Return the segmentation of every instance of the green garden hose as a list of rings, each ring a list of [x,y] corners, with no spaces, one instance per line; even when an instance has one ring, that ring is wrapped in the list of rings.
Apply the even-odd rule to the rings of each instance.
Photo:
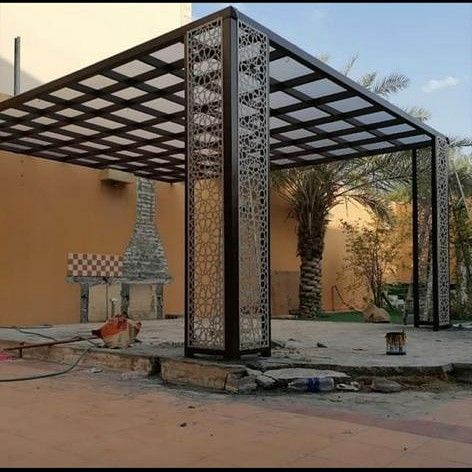
[[[25,377],[20,377],[5,379],[0,379],[0,383],[3,382],[12,382],[21,381],[34,380],[57,376],[65,374],[69,372],[77,366],[82,359],[92,348],[88,348],[83,352],[73,364],[69,366],[64,370],[58,372],[39,374],[31,376]]]

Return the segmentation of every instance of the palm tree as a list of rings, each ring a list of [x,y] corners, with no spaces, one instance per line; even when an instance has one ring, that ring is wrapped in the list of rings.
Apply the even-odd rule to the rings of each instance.
[[[411,174],[411,162],[401,153],[320,164],[302,169],[291,169],[272,172],[273,187],[289,205],[289,216],[297,221],[297,253],[300,258],[299,316],[303,318],[315,317],[321,310],[321,291],[322,261],[325,235],[331,209],[340,203],[354,202],[363,206],[382,218],[389,217],[389,208],[384,195],[399,182],[408,182]],[[357,82],[377,94],[387,97],[408,87],[409,79],[405,75],[394,73],[381,78],[376,71],[358,77]],[[423,109],[415,107],[406,111],[422,120],[429,118],[429,113]],[[346,65],[342,71],[345,75],[349,75],[358,57],[356,54]],[[325,55],[322,60],[329,59]]]

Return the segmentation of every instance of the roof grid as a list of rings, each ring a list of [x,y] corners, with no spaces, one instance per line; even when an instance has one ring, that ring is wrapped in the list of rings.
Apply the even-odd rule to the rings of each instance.
[[[184,39],[186,31],[219,16],[235,15],[265,32],[270,39],[270,106],[271,164],[273,168],[291,167],[426,146],[436,132],[289,43],[230,7],[77,72],[0,103],[0,149],[100,169],[110,167],[167,182],[185,181],[185,102]],[[202,103],[201,116],[211,115],[211,107]]]

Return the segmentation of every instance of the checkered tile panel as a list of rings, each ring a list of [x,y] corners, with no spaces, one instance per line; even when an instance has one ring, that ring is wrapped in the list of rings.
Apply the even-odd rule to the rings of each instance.
[[[67,272],[68,276],[89,277],[118,277],[122,275],[122,268],[123,262],[121,256],[112,254],[100,254],[78,253],[68,253]]]

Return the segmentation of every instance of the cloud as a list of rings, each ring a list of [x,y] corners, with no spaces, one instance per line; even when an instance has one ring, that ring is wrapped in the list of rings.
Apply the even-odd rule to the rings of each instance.
[[[432,79],[428,81],[424,86],[423,84],[422,90],[427,93],[433,92],[433,91],[441,89],[455,86],[459,84],[459,79],[452,76],[448,76],[442,79]]]

